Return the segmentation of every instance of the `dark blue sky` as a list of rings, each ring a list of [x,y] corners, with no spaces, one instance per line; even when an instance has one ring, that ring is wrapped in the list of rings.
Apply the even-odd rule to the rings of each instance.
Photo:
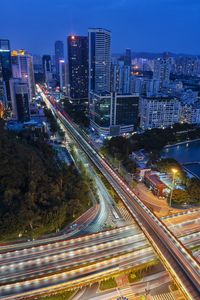
[[[10,39],[12,48],[24,48],[33,53],[53,53],[54,41],[61,38],[66,44],[66,36],[71,33],[86,35],[88,27],[104,27],[112,31],[112,52],[121,52],[126,48],[130,48],[134,51],[145,51],[152,52],[169,51],[196,54],[200,54],[200,0],[9,0],[0,0],[1,15],[0,20],[0,38],[6,38]]]

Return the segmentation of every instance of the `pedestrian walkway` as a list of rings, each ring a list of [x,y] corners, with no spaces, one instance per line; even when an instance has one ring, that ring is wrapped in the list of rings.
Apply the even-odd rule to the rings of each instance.
[[[167,292],[169,293],[164,293],[152,296],[151,297],[152,300],[175,300],[175,299],[172,294],[173,293]]]
[[[121,214],[123,218],[127,223],[127,225],[132,224],[136,223],[135,222],[133,218],[127,210],[128,209],[122,206],[121,206],[119,207],[118,208],[118,209]]]

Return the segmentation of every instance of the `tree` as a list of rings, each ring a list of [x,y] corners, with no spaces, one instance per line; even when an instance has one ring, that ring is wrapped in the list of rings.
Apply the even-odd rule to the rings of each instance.
[[[131,173],[135,173],[136,171],[137,166],[135,162],[129,158],[125,158],[122,163],[125,168],[127,171],[127,172]]]
[[[184,190],[177,189],[173,191],[172,198],[172,202],[178,204],[182,204],[191,202],[190,201],[190,196],[188,192]]]
[[[28,232],[31,235],[35,235],[60,228],[73,219],[73,215],[78,216],[84,212],[91,203],[88,184],[82,176],[77,171],[74,165],[70,166],[58,165],[56,154],[48,144],[41,140],[36,143],[32,139],[22,135],[18,135],[5,131],[3,123],[0,119],[0,131],[1,135],[0,142],[0,236],[2,238],[11,234],[16,236],[20,233]]]
[[[51,110],[46,108],[45,107],[44,111],[46,118],[47,116],[48,121],[50,124],[51,132],[54,133],[58,131],[59,129],[59,127],[53,115],[52,114]]]
[[[125,159],[130,153],[131,151],[131,147],[130,143],[128,139],[121,136],[117,136],[119,137],[114,137],[109,140],[107,138],[104,142],[104,148],[107,152],[110,155],[114,157],[119,160]]]
[[[188,183],[187,187],[188,185],[188,192],[190,196],[191,202],[193,203],[200,204],[200,180],[196,178],[193,178],[189,179]]]

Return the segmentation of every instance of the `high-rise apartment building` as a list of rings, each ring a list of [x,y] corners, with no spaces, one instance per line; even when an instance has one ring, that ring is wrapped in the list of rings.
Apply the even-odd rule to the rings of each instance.
[[[27,81],[29,89],[30,99],[32,99],[35,95],[35,82],[33,64],[33,57],[25,51],[23,50],[15,50],[11,52],[11,53],[12,68],[13,78],[22,78],[22,79]]]
[[[173,73],[178,74],[176,75],[194,76],[200,76],[200,61],[199,57],[189,57],[181,56],[175,58],[175,61]]]
[[[10,79],[10,88],[12,103],[13,114],[17,121],[22,122],[29,121],[30,119],[30,99],[29,88],[27,80],[25,80],[21,78]]]
[[[167,57],[165,58],[160,58],[155,60],[154,65],[154,69],[153,78],[154,80],[158,80],[160,83],[160,87],[167,87],[170,81],[171,63],[171,59]]]
[[[11,104],[10,88],[9,81],[10,80],[12,76],[11,59],[10,43],[9,40],[5,39],[0,39],[0,61],[2,73],[3,83],[1,83],[2,88],[3,92],[3,98],[4,104],[9,105]]]
[[[60,80],[59,71],[59,62],[62,60],[64,60],[64,44],[63,42],[58,40],[58,41],[55,42],[55,59],[56,75],[56,79],[59,80]]]
[[[179,100],[179,99],[172,97],[142,97],[140,100],[140,127],[145,130],[147,129],[160,128],[165,128],[171,126],[176,123],[180,122],[181,112],[181,104]]]
[[[111,85],[111,91],[115,91],[116,92],[119,94],[126,94],[130,93],[131,89],[131,66],[127,64],[126,65],[124,60],[120,60],[115,64],[111,64],[111,74],[112,78]]]
[[[93,91],[97,93],[108,92],[110,91],[110,78],[111,56],[111,32],[108,30],[100,28],[91,28],[88,30],[89,46],[89,92]]]
[[[69,84],[70,92],[69,90],[70,98],[73,100],[81,100],[88,99],[88,37],[84,36],[80,36],[70,35],[67,40],[68,50],[68,70]]]

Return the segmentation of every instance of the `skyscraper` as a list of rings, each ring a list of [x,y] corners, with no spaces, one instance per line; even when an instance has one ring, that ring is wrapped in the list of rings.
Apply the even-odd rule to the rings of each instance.
[[[119,60],[116,64],[112,64],[111,68],[112,72],[112,85],[111,90],[116,92],[119,94],[126,94],[130,93],[131,75],[131,66],[127,64],[125,64],[125,61],[121,60]]]
[[[25,52],[27,51],[21,50],[13,50],[11,54],[13,79],[14,78],[21,78],[27,81],[28,83],[30,98],[31,100],[35,95],[35,83],[33,65],[33,57],[29,54]]]
[[[0,61],[2,70],[3,86],[5,87],[4,90],[4,101],[6,105],[10,105],[11,103],[10,90],[9,81],[12,76],[11,59],[10,43],[9,40],[5,39],[0,39]]]
[[[100,28],[91,28],[88,30],[89,42],[89,92],[93,91],[97,93],[108,92],[110,91],[110,78],[111,56],[111,32],[108,30]]]
[[[163,57],[165,58],[160,58],[155,60],[154,64],[154,68],[153,79],[161,81],[160,82],[160,86],[163,87],[167,87],[169,83],[170,79],[171,66],[171,62],[170,58],[166,57],[167,58]]]
[[[131,66],[132,60],[132,58],[131,49],[126,49],[125,52],[124,61],[125,65]]]
[[[5,102],[4,95],[4,84],[2,70],[1,60],[0,62],[0,102]]]
[[[44,75],[44,79],[45,83],[49,86],[49,84],[52,79],[52,72],[51,57],[50,55],[43,55],[42,59],[43,71]]]
[[[59,80],[59,61],[64,59],[64,44],[63,42],[58,40],[58,41],[55,42],[55,58],[56,74],[56,79]]]
[[[10,79],[10,87],[12,103],[13,113],[17,121],[22,122],[29,121],[30,119],[30,111],[29,107],[30,103],[30,99],[29,88],[27,80],[25,80],[20,78]]]
[[[63,91],[64,88],[66,88],[66,67],[65,60],[60,60],[59,63],[59,75],[60,89]]]
[[[87,99],[88,97],[88,37],[71,35],[72,36],[68,36],[67,42],[68,46],[68,68],[69,76],[70,94],[70,98],[73,99]]]

